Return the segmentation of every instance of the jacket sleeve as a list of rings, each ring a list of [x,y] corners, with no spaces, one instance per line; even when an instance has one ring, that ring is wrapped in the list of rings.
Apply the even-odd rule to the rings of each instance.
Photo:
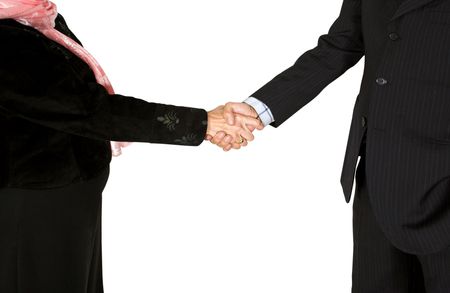
[[[278,75],[251,96],[261,101],[267,105],[271,111],[275,121],[270,125],[277,127],[317,96],[324,88],[351,67],[355,65],[364,55],[364,47],[361,24],[361,0],[344,0],[339,17],[333,23],[328,33],[319,37],[317,46],[301,55],[294,65]]]
[[[2,42],[0,49],[0,107],[10,114],[56,130],[93,139],[187,145],[199,145],[204,139],[207,126],[207,112],[202,109],[183,107],[147,102],[141,99],[116,94],[110,96],[102,85],[97,83],[91,70],[81,70],[85,64],[74,56],[68,60],[66,55],[56,52],[48,46],[44,37],[16,28],[8,28],[0,27],[0,38]]]

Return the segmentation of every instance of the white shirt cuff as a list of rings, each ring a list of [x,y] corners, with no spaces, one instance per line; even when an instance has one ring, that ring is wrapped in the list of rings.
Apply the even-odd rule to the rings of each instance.
[[[253,97],[249,97],[243,102],[251,106],[255,109],[259,116],[264,126],[266,126],[270,124],[275,121],[271,111],[264,103],[257,99]]]

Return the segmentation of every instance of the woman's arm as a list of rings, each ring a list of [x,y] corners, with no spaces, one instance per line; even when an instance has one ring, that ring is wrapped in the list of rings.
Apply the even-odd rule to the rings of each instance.
[[[147,102],[141,99],[119,95],[109,95],[103,86],[97,83],[91,71],[83,70],[84,63],[78,59],[67,60],[64,55],[50,49],[45,38],[16,27],[0,26],[0,55],[2,59],[0,63],[0,108],[18,117],[61,131],[90,138],[104,140],[144,142],[172,144],[198,145],[204,140],[207,128],[207,112],[202,109],[183,107]],[[87,74],[92,76],[82,76]]]

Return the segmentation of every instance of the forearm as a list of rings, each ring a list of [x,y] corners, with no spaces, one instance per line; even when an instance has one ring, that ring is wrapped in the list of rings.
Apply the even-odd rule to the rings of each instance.
[[[353,66],[361,59],[364,54],[364,45],[362,37],[361,24],[361,0],[344,0],[340,15],[333,24],[327,34],[320,36],[317,46],[301,55],[295,63],[295,64],[278,75],[251,96],[263,102],[271,109],[272,113],[276,120],[272,125],[277,127],[313,99],[328,85],[347,70]]]
[[[32,101],[40,100],[35,97],[29,96],[23,97],[7,95],[14,98],[8,102],[1,98],[2,94],[0,92],[0,107],[12,115],[60,131],[89,138],[103,140],[142,142],[190,145],[199,145],[205,137],[207,124],[207,115],[206,110],[147,102],[140,99],[118,95],[106,95],[102,98],[93,99],[89,105],[77,109],[57,104],[51,105],[43,103],[39,106],[33,103],[26,103],[25,100]]]

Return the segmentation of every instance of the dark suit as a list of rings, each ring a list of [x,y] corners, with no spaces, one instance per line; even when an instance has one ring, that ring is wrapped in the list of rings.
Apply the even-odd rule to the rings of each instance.
[[[109,95],[103,86],[98,84],[89,66],[65,48],[47,38],[36,30],[12,20],[0,20],[0,187],[12,187],[32,189],[43,189],[54,188],[93,178],[105,169],[112,159],[109,140],[158,143],[195,146],[201,144],[205,136],[207,124],[207,114],[205,110],[147,102],[141,99],[119,95]],[[76,40],[76,36],[72,34],[61,15],[57,16],[55,28]]]
[[[344,0],[340,14],[327,33],[319,38],[318,45],[301,56],[293,66],[284,71],[252,95],[267,105],[275,118],[273,126],[277,127],[317,96],[324,88],[365,56],[365,66],[359,95],[356,99],[341,176],[341,182],[346,201],[350,201],[358,155],[365,154],[365,171],[367,175],[367,187],[372,209],[380,227],[391,243],[405,253],[418,254],[436,253],[450,248],[450,0]],[[450,258],[447,263],[450,269]]]

